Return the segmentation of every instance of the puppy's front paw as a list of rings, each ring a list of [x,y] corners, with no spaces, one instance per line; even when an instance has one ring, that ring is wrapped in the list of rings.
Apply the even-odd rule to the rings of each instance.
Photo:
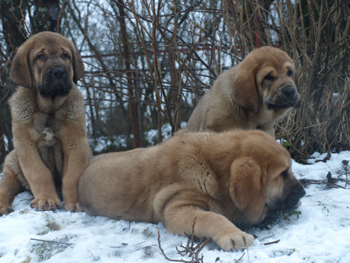
[[[66,203],[64,207],[66,211],[75,212],[82,212],[83,210],[81,206],[78,202],[69,202],[71,203]]]
[[[221,235],[217,241],[216,241],[219,246],[224,250],[226,251],[235,250],[240,250],[244,248],[246,248],[253,245],[254,241],[254,237],[241,231],[237,232],[235,232]]]
[[[36,198],[33,200],[32,201],[30,206],[38,210],[48,211],[50,210],[54,211],[57,209],[62,207],[61,201],[60,201],[58,197],[55,197],[51,198]]]
[[[9,214],[9,213],[13,212],[13,211],[12,207],[9,206],[6,201],[4,201],[0,200],[0,216]]]

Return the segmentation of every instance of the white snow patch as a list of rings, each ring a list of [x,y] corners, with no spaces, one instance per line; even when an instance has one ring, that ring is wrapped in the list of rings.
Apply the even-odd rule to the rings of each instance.
[[[158,140],[158,130],[156,129],[151,129],[146,133],[146,137],[147,141],[151,143],[153,146]],[[167,124],[162,125],[161,129],[162,135],[162,139],[165,140],[171,137],[171,133],[172,129],[170,124],[169,123],[165,123]],[[180,127],[183,128],[186,126],[187,122],[181,122]]]

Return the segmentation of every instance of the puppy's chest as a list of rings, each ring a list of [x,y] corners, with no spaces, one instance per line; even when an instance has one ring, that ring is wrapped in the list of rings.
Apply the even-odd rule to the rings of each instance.
[[[48,146],[52,146],[58,142],[59,140],[59,130],[62,125],[64,121],[64,116],[63,116],[56,113],[49,114],[40,112],[33,115],[34,119],[33,117],[35,127],[37,132],[38,140],[42,144]]]

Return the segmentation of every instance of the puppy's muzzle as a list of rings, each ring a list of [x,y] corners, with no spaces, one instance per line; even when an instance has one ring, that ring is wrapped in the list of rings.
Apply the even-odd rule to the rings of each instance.
[[[65,77],[65,70],[63,68],[59,67],[60,68],[54,68],[51,73],[52,77],[55,79],[59,79]]]
[[[296,90],[295,87],[291,86],[288,86],[282,90],[283,95],[285,96],[286,100],[292,101],[296,94]]]
[[[55,67],[48,71],[44,78],[42,85],[39,86],[40,94],[43,97],[47,97],[64,96],[68,95],[68,94],[72,87],[72,82],[69,78],[69,75],[67,71],[64,67]]]
[[[268,106],[269,109],[284,109],[292,107],[298,103],[300,99],[300,97],[294,85],[287,85],[281,88],[280,87],[280,92],[273,97],[273,100],[269,99],[266,99],[265,102]]]
[[[299,204],[300,199],[306,194],[306,192],[302,185],[298,185],[290,194],[286,200],[285,204],[285,208],[283,209],[289,209],[297,207]]]

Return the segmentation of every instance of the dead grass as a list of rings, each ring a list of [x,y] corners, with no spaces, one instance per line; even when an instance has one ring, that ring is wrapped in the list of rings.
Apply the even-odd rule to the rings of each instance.
[[[36,254],[38,257],[38,262],[46,261],[55,255],[62,252],[72,245],[71,243],[67,243],[71,238],[67,237],[69,236],[65,236],[60,238],[54,238],[56,239],[50,241],[48,240],[31,239],[32,244],[31,253]]]

